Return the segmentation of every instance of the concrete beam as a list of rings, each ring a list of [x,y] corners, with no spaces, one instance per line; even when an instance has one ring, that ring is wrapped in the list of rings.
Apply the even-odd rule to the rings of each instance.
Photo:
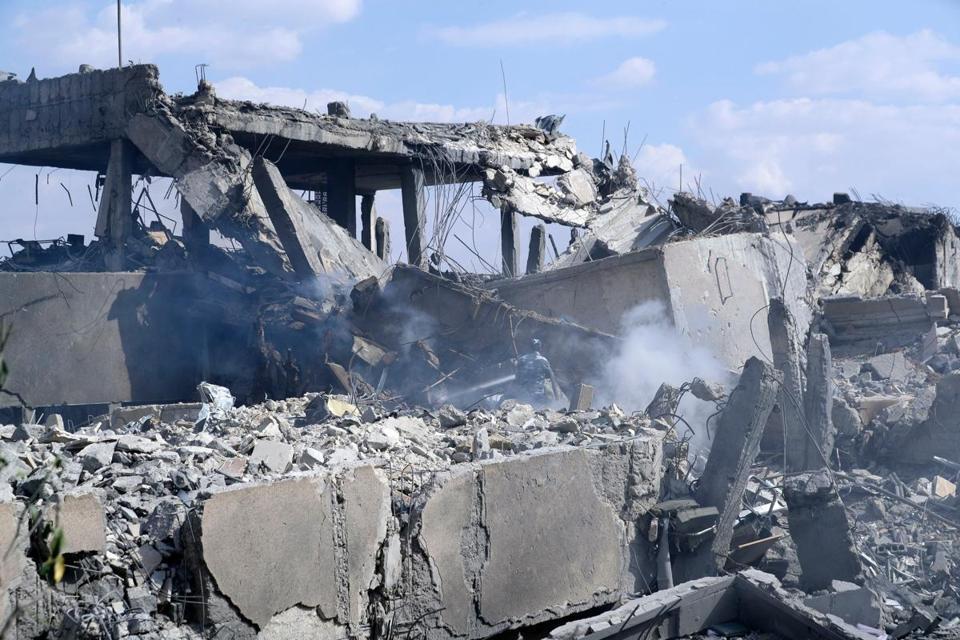
[[[777,397],[781,420],[782,432],[768,436],[768,441],[782,443],[782,447],[771,447],[777,451],[783,449],[787,471],[800,471],[805,469],[805,454],[808,438],[805,425],[803,391],[800,364],[798,334],[796,325],[790,312],[782,299],[771,299],[767,319],[774,365],[782,378]]]
[[[344,159],[334,161],[328,169],[326,186],[327,196],[327,213],[337,224],[346,229],[351,237],[357,238],[357,222],[355,168],[354,161]]]
[[[377,216],[375,228],[375,239],[376,253],[377,257],[386,262],[390,261],[391,250],[389,222],[385,219]]]
[[[133,229],[131,189],[132,191],[132,171],[134,150],[131,144],[124,139],[115,139],[110,142],[110,152],[103,192],[99,204],[95,235],[107,244],[110,249],[107,255],[108,268],[115,271],[121,271],[125,269],[124,252],[124,245],[132,233]]]
[[[527,275],[537,273],[543,270],[546,244],[546,232],[545,225],[541,224],[537,224],[532,228],[530,238],[526,269]]]
[[[756,358],[750,358],[745,365],[739,381],[719,419],[710,454],[695,497],[701,506],[718,508],[720,515],[714,540],[708,549],[704,544],[699,553],[690,561],[687,576],[715,574],[722,570],[727,560],[734,528],[752,465],[759,451],[761,437],[776,398],[777,383],[773,368]]]
[[[361,202],[361,244],[370,251],[374,251],[373,238],[373,234],[374,220],[376,219],[375,198],[375,193],[371,193],[362,195]]]
[[[812,333],[808,341],[806,374],[807,386],[804,401],[807,429],[804,453],[804,470],[821,468],[825,466],[829,467],[836,436],[836,429],[832,421],[833,393],[832,360],[829,339],[825,334]]]
[[[426,218],[426,208],[424,186],[424,174],[422,168],[410,165],[401,168],[401,185],[407,260],[409,264],[423,268],[425,259],[425,248],[423,236],[425,232]]]
[[[514,277],[518,275],[518,258],[519,250],[517,232],[517,214],[508,209],[501,209],[501,242],[502,274],[506,277]]]

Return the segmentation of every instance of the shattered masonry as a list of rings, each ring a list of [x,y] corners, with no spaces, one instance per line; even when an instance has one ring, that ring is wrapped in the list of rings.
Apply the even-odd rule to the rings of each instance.
[[[167,95],[152,64],[101,71],[86,66],[61,78],[0,79],[0,162],[97,171],[89,195],[97,217],[92,239],[14,240],[0,267],[0,318],[14,328],[0,355],[11,371],[0,390],[0,637],[182,639],[211,637],[478,640],[512,634],[560,640],[707,637],[843,638],[960,637],[960,261],[953,212],[855,200],[840,192],[823,204],[745,194],[717,202],[679,191],[663,205],[641,182],[626,155],[589,159],[560,128],[562,116],[544,115],[533,125],[404,123],[350,116],[349,104],[332,102],[324,114],[220,99],[205,81],[193,95]],[[611,373],[611,362],[630,350],[637,309],[656,310],[656,328],[711,353],[717,365],[689,380],[665,378],[669,363],[643,360]],[[492,273],[468,273],[446,250],[453,240],[445,226],[461,198],[484,197],[500,213],[500,256],[476,256]],[[181,216],[176,227],[156,213],[151,182],[171,177]],[[400,189],[403,229],[392,229],[377,213],[377,191]],[[654,379],[651,398],[618,397],[612,375],[633,389]],[[426,205],[440,188],[454,195],[439,214]],[[527,244],[517,233],[519,216],[538,218]],[[390,243],[401,248],[402,263],[392,265]]]

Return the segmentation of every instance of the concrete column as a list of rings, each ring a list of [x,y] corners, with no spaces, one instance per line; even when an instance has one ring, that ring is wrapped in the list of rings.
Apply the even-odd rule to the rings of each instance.
[[[188,251],[195,252],[202,252],[210,243],[210,229],[203,222],[186,200],[181,197],[180,202],[180,208],[182,219],[182,235],[184,243]]]
[[[835,442],[836,429],[832,421],[833,393],[832,372],[832,359],[829,340],[825,334],[811,333],[807,348],[807,363],[806,374],[807,386],[804,400],[806,423],[809,433],[805,441],[804,470],[817,469],[830,466],[831,456]]]
[[[376,217],[375,202],[375,193],[363,194],[361,200],[361,242],[366,249],[374,251],[373,238],[373,228]]]
[[[772,299],[768,312],[768,325],[774,365],[782,379],[777,401],[782,419],[782,433],[774,450],[779,451],[785,448],[785,465],[788,472],[805,470],[805,447],[808,439],[804,422],[804,406],[796,326],[791,315],[782,300]]]
[[[336,160],[327,171],[327,193],[328,215],[341,226],[348,230],[351,236],[355,238],[357,234],[356,189],[355,180],[355,166],[352,160]]]
[[[808,592],[828,588],[834,579],[858,583],[863,582],[862,567],[851,532],[845,508],[838,496],[833,482],[827,469],[813,472],[800,474],[786,478],[784,488],[784,497],[787,504],[790,534],[796,547],[802,574],[800,580],[802,588]]]
[[[409,165],[401,168],[401,184],[406,247],[409,264],[424,268],[424,245],[423,238],[426,221],[426,207],[424,187],[424,175],[422,169],[413,165]]]
[[[518,257],[519,251],[517,233],[517,214],[511,211],[505,209],[501,211],[501,240],[502,272],[505,277],[513,277],[518,275]]]
[[[112,270],[121,270],[125,268],[123,250],[127,238],[132,234],[133,228],[131,193],[132,189],[132,164],[134,149],[126,139],[117,139],[110,142],[110,154],[103,191],[98,210],[98,215],[95,234],[109,247],[107,254],[107,266]]]
[[[526,270],[527,274],[539,273],[543,269],[546,244],[546,232],[545,225],[541,224],[536,224],[531,231]]]
[[[375,233],[375,237],[376,255],[383,260],[389,262],[391,254],[390,230],[388,221],[381,217],[376,218]]]
[[[705,543],[689,564],[685,579],[698,575],[718,574],[722,570],[728,555],[735,525],[752,465],[758,453],[763,430],[776,400],[777,385],[774,369],[753,356],[746,363],[737,386],[733,391],[718,421],[710,454],[699,483],[695,498],[702,507],[715,507],[720,513],[714,540],[709,546]]]

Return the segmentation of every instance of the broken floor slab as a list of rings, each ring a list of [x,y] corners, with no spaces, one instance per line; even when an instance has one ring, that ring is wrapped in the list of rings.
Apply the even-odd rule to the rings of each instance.
[[[322,275],[343,277],[349,281],[358,281],[372,276],[379,277],[387,270],[387,266],[342,227],[334,222],[314,206],[306,202],[289,188],[275,165],[262,157],[256,157],[253,167],[253,180],[294,269],[301,278],[308,279]]]

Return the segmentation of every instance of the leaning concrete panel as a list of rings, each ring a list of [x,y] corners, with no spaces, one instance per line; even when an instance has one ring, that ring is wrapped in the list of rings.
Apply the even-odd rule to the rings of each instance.
[[[324,481],[316,478],[300,478],[263,485],[247,486],[214,494],[205,504],[202,517],[202,538],[204,561],[219,589],[239,610],[241,614],[263,629],[274,615],[296,605],[319,607],[324,617],[333,617],[337,610],[338,587],[334,549],[334,528],[330,495]]]
[[[323,274],[341,274],[352,280],[360,280],[371,276],[380,277],[388,267],[344,229],[315,207],[307,203],[289,188],[275,165],[262,157],[254,159],[253,178],[257,189],[273,224],[294,269],[301,278],[309,278]]]

